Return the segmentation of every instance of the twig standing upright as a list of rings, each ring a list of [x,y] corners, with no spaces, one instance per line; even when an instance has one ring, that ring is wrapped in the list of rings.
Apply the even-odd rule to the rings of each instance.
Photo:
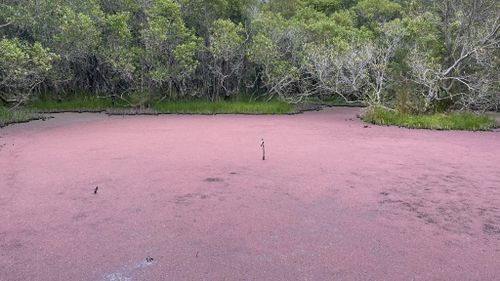
[[[262,148],[262,154],[263,152],[262,156],[262,160],[265,160],[265,145],[263,137],[261,140],[261,144],[260,145]]]

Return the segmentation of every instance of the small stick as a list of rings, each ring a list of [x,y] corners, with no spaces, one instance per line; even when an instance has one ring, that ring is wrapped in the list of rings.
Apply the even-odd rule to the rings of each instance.
[[[263,137],[261,140],[261,144],[260,145],[262,148],[263,155],[262,156],[262,160],[265,160],[265,145]]]
[[[96,186],[94,192],[94,194],[97,194],[98,188],[98,186]]]

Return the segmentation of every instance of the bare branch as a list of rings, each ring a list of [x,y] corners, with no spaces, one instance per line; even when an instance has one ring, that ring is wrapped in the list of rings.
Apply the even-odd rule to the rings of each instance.
[[[7,22],[9,23],[1,24],[0,23],[0,28],[6,27],[12,24],[12,22]]]

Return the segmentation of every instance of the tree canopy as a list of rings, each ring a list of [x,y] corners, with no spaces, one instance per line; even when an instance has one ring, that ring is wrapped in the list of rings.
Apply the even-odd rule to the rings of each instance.
[[[0,6],[0,102],[24,103],[44,92],[60,97],[70,93],[85,92],[101,96],[126,97],[132,93],[147,95],[153,93],[165,98],[198,97],[216,101],[243,93],[266,98],[278,97],[289,102],[299,102],[311,97],[341,98],[347,102],[363,102],[371,104],[380,104],[401,110],[422,112],[442,108],[498,110],[500,105],[500,2],[493,0],[358,0],[159,0],[143,1],[121,0],[91,0],[87,1],[55,0],[34,1],[24,0],[4,0]]]

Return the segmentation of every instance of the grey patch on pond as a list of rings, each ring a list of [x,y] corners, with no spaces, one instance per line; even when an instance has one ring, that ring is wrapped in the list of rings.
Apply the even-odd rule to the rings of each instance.
[[[104,281],[132,281],[132,278],[127,276],[133,276],[136,271],[139,270],[152,266],[155,262],[155,261],[152,257],[148,256],[147,258],[134,266],[127,266],[122,269],[124,270],[119,270],[126,273],[124,274],[123,274],[119,272],[112,273],[105,276]]]
[[[204,194],[192,193],[188,193],[188,194],[176,196],[175,197],[173,202],[176,204],[185,205],[189,205],[196,199],[205,199],[209,198],[209,195]]]
[[[84,219],[88,217],[89,216],[85,213],[80,213],[78,214],[73,216],[72,219],[75,221],[79,221]]]
[[[142,209],[140,208],[129,208],[126,210],[130,213],[138,213],[142,212]]]
[[[385,196],[389,195],[389,193],[384,191],[385,192],[380,192],[381,195]]]
[[[235,172],[230,172],[230,175],[237,175],[239,173]]]
[[[114,220],[110,217],[108,217],[104,219],[103,218],[102,222],[107,223],[109,223],[113,221]]]
[[[216,177],[212,178],[210,177],[211,178],[206,178],[205,181],[208,182],[222,182],[225,181],[221,178]]]
[[[187,194],[179,196],[175,196],[174,203],[176,204],[185,205],[189,205],[191,203],[191,199],[196,195],[194,194],[188,193],[190,194]]]
[[[108,275],[107,275],[104,280],[107,281],[131,281],[132,279],[128,277],[124,276],[120,273],[113,273]]]
[[[16,239],[13,240],[9,242],[11,243],[5,244],[0,244],[0,249],[2,249],[4,251],[16,251],[24,247],[20,240]]]
[[[485,225],[484,223],[483,230],[484,232],[491,235],[496,234],[500,234],[500,227],[487,223]]]

